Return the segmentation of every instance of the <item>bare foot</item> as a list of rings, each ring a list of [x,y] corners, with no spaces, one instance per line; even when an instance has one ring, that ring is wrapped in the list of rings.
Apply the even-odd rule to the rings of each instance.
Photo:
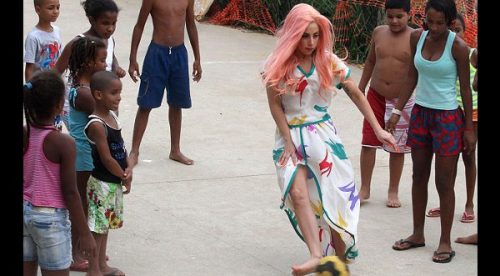
[[[472,235],[464,237],[458,237],[455,241],[456,243],[467,244],[477,245],[478,243],[478,235],[477,233]]]
[[[125,273],[120,270],[121,269],[110,267],[104,268],[106,269],[101,268],[102,275],[105,276],[125,276]]]
[[[179,162],[186,165],[193,165],[194,163],[194,161],[185,156],[180,152],[176,153],[171,152],[169,156],[169,159]]]
[[[370,190],[365,188],[364,189],[362,185],[361,188],[359,190],[359,200],[362,202],[367,201],[370,197]],[[367,190],[369,191],[366,191]]]
[[[134,167],[138,164],[138,156],[139,154],[133,151],[132,150],[129,154],[128,158],[131,165]]]
[[[389,193],[388,198],[388,200],[386,202],[386,206],[390,208],[397,208],[401,207],[401,204],[397,194],[391,193]]]
[[[300,276],[308,274],[314,272],[316,268],[319,264],[320,262],[320,258],[312,257],[314,258],[312,258],[306,262],[300,265],[296,265],[292,266],[292,274],[295,276]]]

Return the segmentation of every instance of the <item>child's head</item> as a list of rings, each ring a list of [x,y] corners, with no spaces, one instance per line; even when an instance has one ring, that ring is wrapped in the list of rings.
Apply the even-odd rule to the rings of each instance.
[[[106,68],[106,63],[107,49],[105,45],[101,40],[93,39],[89,37],[82,37],[73,42],[71,49],[71,53],[69,59],[68,67],[70,72],[70,78],[74,81],[78,81],[79,77],[83,74],[87,74],[91,75],[95,72],[107,69]]]
[[[432,31],[431,24],[436,28],[441,31],[443,22],[445,25],[446,29],[450,27],[457,16],[457,12],[456,5],[454,0],[428,0],[428,1],[425,7],[425,11],[426,17],[425,22],[428,29]]]
[[[48,22],[55,22],[57,19],[59,15],[60,11],[60,5],[59,0],[34,0],[35,11],[39,17],[39,19]]]
[[[24,84],[24,97],[23,101],[25,117],[28,124],[41,126],[43,125],[42,121],[47,120],[52,120],[56,115],[61,113],[64,105],[65,85],[59,74],[52,70],[36,71],[28,83]]]
[[[119,106],[121,99],[122,84],[119,78],[115,73],[108,71],[100,71],[93,74],[90,84],[91,91],[96,103],[96,107],[100,105],[104,107],[108,110],[117,110]]]
[[[392,9],[401,9],[407,13],[409,13],[411,9],[411,5],[410,0],[386,0],[385,5],[385,10]]]
[[[387,0],[385,4],[386,17],[386,21],[391,31],[396,33],[405,30],[408,24],[409,20],[410,4],[410,0]]]
[[[116,4],[113,0],[86,0],[81,3],[89,20],[91,27],[100,38],[105,39],[109,39],[114,32],[116,28],[116,24],[119,10]]]
[[[459,37],[464,38],[464,35],[466,28],[465,20],[461,14],[457,14],[457,17],[452,26],[451,30],[455,32]]]

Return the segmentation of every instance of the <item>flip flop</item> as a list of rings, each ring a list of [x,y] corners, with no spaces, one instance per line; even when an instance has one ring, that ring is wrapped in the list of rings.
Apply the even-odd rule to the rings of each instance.
[[[70,266],[70,271],[87,272],[89,267],[89,263],[88,260],[84,260],[84,261],[77,263],[72,262]]]
[[[427,213],[426,214],[427,217],[440,217],[440,207],[435,207],[437,208],[433,208],[429,209]]]
[[[434,251],[434,255],[433,256],[432,261],[438,263],[448,263],[452,260],[455,255],[455,251],[452,250],[451,252],[440,252]],[[448,255],[448,257],[444,259],[436,259],[433,257],[439,256],[441,255]]]
[[[473,214],[468,214],[464,211],[460,220],[463,223],[471,223],[475,221],[475,215]]]
[[[424,247],[425,245],[425,243],[418,243],[410,241],[410,240],[401,239],[397,241],[396,242],[392,247],[392,249],[399,251],[401,251],[408,250],[413,248]],[[400,246],[405,244],[407,244],[410,246],[406,247],[402,247]]]

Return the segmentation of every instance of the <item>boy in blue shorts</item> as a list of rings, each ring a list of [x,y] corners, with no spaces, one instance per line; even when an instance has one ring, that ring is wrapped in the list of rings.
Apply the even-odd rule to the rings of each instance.
[[[187,52],[184,42],[184,26],[186,26],[189,38],[193,51],[195,60],[193,64],[193,80],[197,82],[201,79],[201,67],[197,29],[194,19],[194,0],[171,1],[149,0],[143,0],[138,19],[133,31],[131,46],[129,72],[132,79],[135,83],[139,74],[139,66],[137,62],[137,50],[148,15],[151,14],[153,25],[153,38],[148,48],[144,62],[137,102],[139,106],[136,116],[133,134],[132,148],[129,157],[133,165],[137,164],[140,144],[147,125],[148,119],[151,109],[161,106],[164,90],[167,89],[167,102],[169,106],[169,117],[171,141],[171,147],[169,158],[187,165],[192,165],[193,161],[180,151],[180,138],[182,115],[182,108],[191,108],[191,102],[189,84],[189,74]]]

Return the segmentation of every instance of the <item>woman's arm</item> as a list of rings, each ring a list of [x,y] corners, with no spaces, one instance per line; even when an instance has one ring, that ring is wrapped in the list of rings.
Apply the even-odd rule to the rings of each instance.
[[[379,141],[386,144],[392,145],[396,149],[396,143],[394,137],[388,132],[383,129],[378,122],[368,101],[364,95],[358,87],[354,83],[351,79],[346,79],[342,84],[344,90],[363,115],[373,129]]]
[[[285,145],[284,150],[279,159],[278,158],[278,163],[283,166],[287,163],[291,156],[294,167],[297,163],[296,150],[295,146],[293,143],[285,114],[281,104],[281,98],[276,90],[272,89],[274,88],[267,87],[267,94],[268,102],[272,116],[277,126],[280,133],[285,141]]]

